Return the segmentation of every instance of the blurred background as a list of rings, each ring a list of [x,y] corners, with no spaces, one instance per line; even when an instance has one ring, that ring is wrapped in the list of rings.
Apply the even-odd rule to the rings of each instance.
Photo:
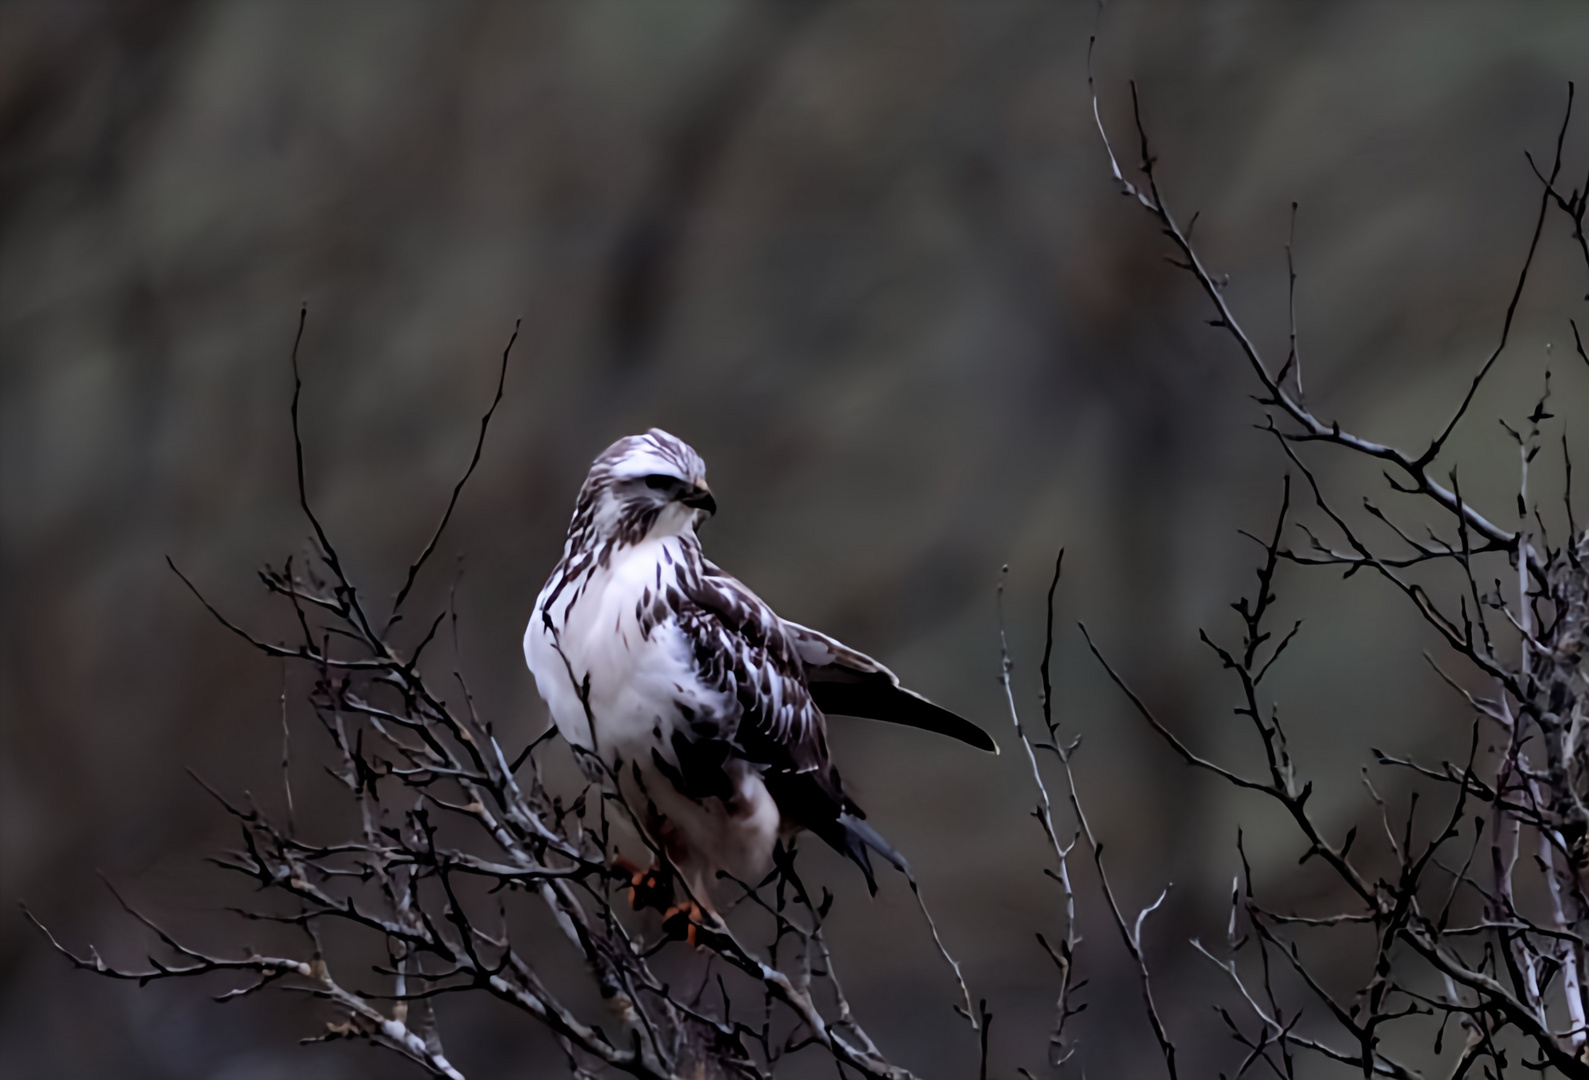
[[[269,635],[285,627],[253,571],[303,548],[288,423],[291,333],[305,302],[303,425],[311,497],[366,591],[390,598],[465,466],[514,320],[524,320],[483,460],[411,608],[434,611],[456,581],[461,661],[483,709],[514,744],[546,724],[518,643],[590,459],[616,437],[660,424],[701,450],[722,509],[705,534],[708,552],[781,610],[884,659],[913,686],[997,732],[1007,752],[993,759],[917,732],[835,719],[836,755],[871,819],[912,859],[947,942],[995,1013],[993,1071],[1043,1074],[1055,976],[1032,935],[1063,933],[1028,772],[1001,699],[995,589],[1003,565],[1017,701],[1034,721],[1043,591],[1056,549],[1067,547],[1055,665],[1058,714],[1083,741],[1078,778],[1128,906],[1175,886],[1146,934],[1168,1020],[1197,1072],[1237,1061],[1209,1007],[1215,971],[1187,939],[1222,940],[1240,822],[1259,885],[1278,908],[1324,902],[1294,867],[1301,845],[1263,806],[1190,775],[1140,726],[1079,642],[1078,618],[1166,721],[1207,752],[1249,764],[1254,750],[1196,630],[1237,634],[1228,603],[1250,586],[1255,547],[1237,532],[1270,528],[1286,463],[1260,431],[1253,380],[1144,213],[1111,183],[1086,91],[1090,33],[1102,111],[1124,165],[1136,160],[1128,80],[1137,80],[1167,194],[1270,357],[1286,355],[1286,233],[1296,200],[1297,320],[1311,404],[1362,434],[1413,444],[1437,429],[1494,343],[1537,207],[1524,150],[1549,158],[1570,80],[1589,77],[1589,14],[1581,4],[1095,3],[217,3],[13,1],[0,5],[0,457],[4,613],[0,628],[0,1065],[9,1077],[352,1078],[408,1075],[410,1067],[363,1046],[298,1047],[326,1017],[313,1002],[263,997],[217,1009],[200,985],[117,985],[69,970],[16,912],[23,899],[68,941],[131,964],[148,943],[94,877],[100,869],[155,915],[219,947],[246,933],[207,914],[227,894],[201,860],[232,840],[220,813],[185,772],[279,803],[282,672],[214,624],[164,565],[167,554],[230,616]],[[1432,757],[1467,734],[1467,715],[1420,657],[1433,644],[1400,598],[1372,581],[1285,570],[1278,619],[1308,618],[1273,686],[1328,822],[1342,832],[1364,809],[1356,772],[1370,745]],[[854,871],[813,849],[806,873],[834,887],[839,967],[862,1021],[897,1062],[935,1077],[974,1072],[976,1038],[950,1011],[957,994],[897,876],[870,902]],[[1566,316],[1589,317],[1561,217],[1550,221],[1512,345],[1449,456],[1478,505],[1507,516],[1517,454],[1494,418],[1526,415],[1554,358],[1553,408],[1588,461],[1589,371],[1571,355]],[[1137,1076],[1158,1066],[1125,955],[1083,875],[1079,1075]],[[562,1075],[562,1057],[528,1019],[464,1001],[442,1011],[450,1055],[472,1078]],[[1383,488],[1375,472],[1321,450],[1311,457],[1344,506]],[[294,706],[294,775],[312,816],[323,738]],[[1536,462],[1535,491],[1560,490],[1560,453]],[[1589,158],[1581,122],[1567,142],[1570,178]],[[1339,955],[1342,987],[1367,976]]]

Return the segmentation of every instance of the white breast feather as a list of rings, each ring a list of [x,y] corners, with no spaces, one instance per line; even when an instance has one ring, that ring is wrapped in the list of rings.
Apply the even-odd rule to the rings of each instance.
[[[681,720],[680,702],[703,721],[724,715],[722,696],[700,685],[690,647],[674,619],[643,629],[636,610],[675,585],[679,556],[665,549],[676,540],[647,541],[620,551],[608,567],[596,566],[582,583],[568,587],[551,608],[553,630],[541,616],[545,595],[527,629],[524,643],[527,662],[564,738],[587,750],[595,748],[611,767],[621,760],[648,759],[652,746],[659,746],[667,757],[673,729]],[[595,722],[594,743],[579,688],[588,674],[589,711]]]

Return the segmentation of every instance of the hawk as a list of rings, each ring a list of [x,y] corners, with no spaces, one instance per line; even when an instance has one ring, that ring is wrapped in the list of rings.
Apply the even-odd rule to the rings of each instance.
[[[713,913],[710,889],[721,871],[744,881],[757,881],[770,867],[776,842],[807,829],[857,864],[875,895],[869,848],[907,873],[905,860],[864,819],[864,813],[845,792],[830,756],[824,714],[833,713],[898,722],[948,735],[987,751],[998,752],[993,740],[976,725],[906,689],[884,665],[820,632],[782,619],[750,589],[704,556],[696,530],[716,509],[700,455],[683,441],[657,428],[618,440],[595,459],[579,494],[561,557],[538,597],[523,640],[526,660],[555,723],[590,778],[612,781],[651,841],[683,879],[691,900]],[[661,871],[635,872],[635,886],[657,887]]]

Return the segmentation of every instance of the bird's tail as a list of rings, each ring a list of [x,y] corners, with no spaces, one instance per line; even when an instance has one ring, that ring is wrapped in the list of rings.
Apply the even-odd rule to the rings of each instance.
[[[867,848],[877,852],[909,878],[911,873],[904,857],[895,849],[873,828],[855,814],[845,811],[838,816],[837,823],[842,832],[843,846],[834,843],[831,838],[823,836],[836,848],[860,867],[865,877],[870,893],[875,896],[877,887]]]
[[[844,794],[836,769],[829,768],[826,772],[815,770],[803,772],[767,772],[763,778],[784,819],[810,831],[839,853],[853,861],[863,872],[870,892],[875,895],[877,887],[868,849],[878,853],[910,878],[910,871],[904,857],[864,820],[861,812]]]

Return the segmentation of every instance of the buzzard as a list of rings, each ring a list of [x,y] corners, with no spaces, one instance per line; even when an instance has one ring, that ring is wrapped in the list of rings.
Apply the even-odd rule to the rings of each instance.
[[[905,859],[870,826],[841,784],[826,738],[824,713],[834,713],[897,722],[944,734],[996,753],[994,741],[978,727],[903,687],[881,663],[819,632],[781,618],[751,590],[704,556],[696,529],[716,509],[700,455],[678,438],[656,428],[615,442],[595,460],[579,494],[561,558],[538,596],[523,642],[527,663],[560,733],[571,746],[588,776],[613,782],[651,841],[683,879],[689,896],[674,907],[714,913],[710,890],[720,871],[753,882],[769,869],[777,840],[807,829],[857,864],[875,894],[869,848],[905,872]],[[665,871],[631,868],[638,894],[672,898],[671,879]]]

